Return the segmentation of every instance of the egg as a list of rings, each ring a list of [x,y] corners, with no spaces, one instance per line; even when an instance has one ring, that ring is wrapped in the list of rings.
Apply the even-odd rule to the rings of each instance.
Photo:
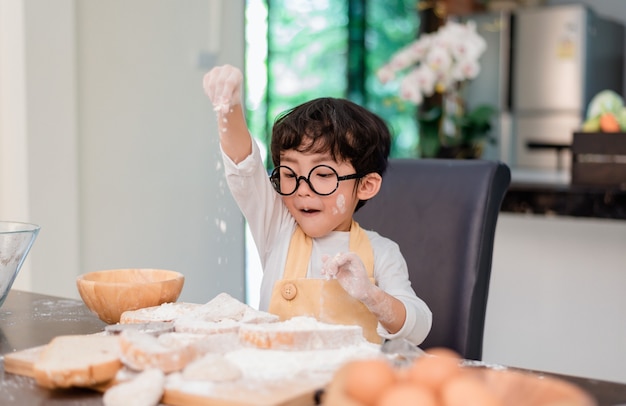
[[[443,357],[453,358],[459,361],[462,359],[460,355],[455,351],[451,349],[444,347],[434,347],[425,351],[426,354],[434,356]]]
[[[436,392],[439,391],[444,382],[456,376],[461,373],[460,360],[457,354],[450,350],[444,349],[433,349],[422,356],[416,359],[406,372],[405,376],[409,381],[426,387]]]
[[[370,406],[375,405],[383,392],[395,383],[396,379],[395,371],[389,362],[383,359],[364,359],[352,361],[345,366],[345,374],[344,389],[347,396],[360,403],[366,406]]]
[[[461,374],[445,382],[440,391],[443,406],[504,406],[503,404],[489,388],[484,382],[472,376]]]
[[[435,394],[426,387],[406,382],[397,384],[384,391],[376,405],[377,406],[438,406]]]

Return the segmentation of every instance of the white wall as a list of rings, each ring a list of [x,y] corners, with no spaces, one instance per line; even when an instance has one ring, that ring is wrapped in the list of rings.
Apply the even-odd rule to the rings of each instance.
[[[27,214],[2,209],[2,217],[37,222],[43,228],[29,256],[30,267],[17,278],[14,288],[78,298],[73,279],[80,273],[100,269],[124,267],[150,267],[174,269],[185,273],[186,281],[181,300],[203,302],[224,291],[244,299],[244,222],[223,182],[214,117],[210,104],[202,91],[202,75],[211,67],[210,53],[217,37],[222,39],[213,62],[230,63],[243,67],[244,33],[243,1],[197,0],[109,0],[105,2],[97,0],[6,0],[23,14],[26,117],[23,121],[28,148],[28,172],[23,176],[28,185]],[[220,12],[218,19],[210,14]],[[4,28],[0,35],[6,41]]]
[[[80,195],[78,154],[79,136],[77,132],[77,80],[78,68],[75,58],[75,13],[73,0],[64,0],[54,3],[29,0],[24,2],[26,118],[28,153],[29,220],[43,227],[29,255],[30,267],[20,274],[15,286],[29,290],[65,296],[75,296],[75,289],[72,282],[81,269],[79,222],[80,209],[79,200]],[[20,285],[20,278],[27,276],[29,271],[31,278],[26,286]]]
[[[626,294],[626,221],[564,217],[536,216],[502,213],[498,221],[494,250],[492,274],[486,319],[483,358],[487,362],[599,379],[626,382]]]
[[[28,190],[28,149],[26,133],[25,67],[24,45],[25,41],[23,8],[20,2],[12,1],[0,2],[0,220],[26,221],[29,219]],[[26,282],[30,282],[30,276],[27,270],[30,264],[24,263],[25,274],[23,278]]]

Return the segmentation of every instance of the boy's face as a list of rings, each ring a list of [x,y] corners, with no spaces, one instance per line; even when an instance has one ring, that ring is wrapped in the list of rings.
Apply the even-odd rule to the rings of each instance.
[[[355,186],[358,179],[350,179],[339,182],[336,190],[329,195],[325,196],[315,193],[307,182],[300,180],[297,189],[293,194],[281,197],[288,210],[305,233],[313,238],[322,237],[332,231],[349,231],[355,209],[358,202],[357,192]],[[353,175],[355,171],[352,165],[346,162],[336,163],[328,153],[319,153],[301,152],[294,150],[288,150],[281,153],[280,165],[290,167],[297,177],[307,177],[313,168],[319,165],[326,165],[335,170],[339,176]]]

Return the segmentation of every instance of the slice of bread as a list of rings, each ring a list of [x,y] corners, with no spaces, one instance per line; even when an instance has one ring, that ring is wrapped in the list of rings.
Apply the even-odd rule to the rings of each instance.
[[[119,349],[119,341],[117,336],[103,335],[69,335],[55,337],[41,352],[33,367],[33,375],[38,385],[49,388],[88,387],[108,382],[113,379],[122,366]]]
[[[181,332],[167,333],[159,336],[159,342],[164,345],[168,346],[181,345],[190,345],[194,347],[197,357],[209,353],[224,353],[241,348],[238,335],[238,330],[230,332],[205,334],[207,333],[191,333]]]
[[[250,306],[239,301],[226,293],[220,293],[210,301],[194,309],[190,312],[181,316],[177,321],[182,320],[193,320],[216,323],[225,322],[254,323],[261,323],[277,321],[279,320],[278,316],[265,312],[257,310]]]
[[[209,335],[228,333],[237,333],[239,329],[240,323],[232,320],[225,320],[217,322],[201,320],[189,317],[183,317],[174,321],[174,331],[182,333],[191,333]]]
[[[166,322],[158,321],[159,322],[139,323],[129,323],[121,324],[119,323],[105,326],[105,332],[112,335],[119,334],[123,331],[128,330],[132,330],[139,331],[150,334],[155,336],[159,336],[161,334],[175,331],[174,330],[174,323],[170,321]]]
[[[303,350],[332,349],[362,343],[364,339],[361,326],[352,325],[339,325],[323,323],[313,318],[301,316],[281,322],[254,324],[241,324],[239,331],[239,338],[242,345],[256,348],[280,350]]]
[[[165,303],[159,306],[150,307],[124,312],[120,318],[120,324],[157,322],[186,321],[186,325],[193,321],[212,323],[225,323],[229,322],[246,323],[261,323],[277,321],[279,320],[278,316],[265,312],[257,310],[250,306],[245,304],[225,293],[220,293],[207,303],[201,304],[181,302]]]
[[[103,402],[105,406],[154,406],[158,405],[164,393],[165,380],[165,376],[163,372],[157,369],[149,369],[140,373],[128,381],[123,382],[109,388],[103,395]]]
[[[173,340],[167,341],[163,337],[173,333],[166,333],[159,336],[158,338],[150,334],[130,330],[122,332],[119,336],[119,340],[121,353],[121,359],[124,365],[133,370],[140,371],[153,368],[157,368],[167,374],[168,373],[182,370],[186,365],[198,356],[198,352],[194,344],[194,340]]]
[[[223,354],[209,353],[194,361],[186,366],[182,373],[183,380],[192,381],[198,381],[221,382],[234,381],[242,378],[243,374],[239,367],[227,359]]]
[[[198,304],[182,302],[173,302],[171,303],[164,303],[160,305],[134,310],[124,312],[120,317],[120,324],[139,323],[162,322],[170,322],[175,320],[183,315],[188,314],[202,305]]]

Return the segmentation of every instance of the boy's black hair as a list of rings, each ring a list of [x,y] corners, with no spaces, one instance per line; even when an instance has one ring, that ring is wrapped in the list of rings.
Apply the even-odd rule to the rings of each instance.
[[[328,152],[336,162],[346,161],[352,164],[358,174],[378,173],[382,176],[386,169],[391,143],[391,134],[386,124],[380,117],[366,109],[346,99],[330,98],[318,98],[295,107],[283,113],[276,118],[272,131],[271,154],[274,166],[280,165],[280,152],[292,149],[303,152]],[[357,211],[365,202],[361,200],[357,206]]]

